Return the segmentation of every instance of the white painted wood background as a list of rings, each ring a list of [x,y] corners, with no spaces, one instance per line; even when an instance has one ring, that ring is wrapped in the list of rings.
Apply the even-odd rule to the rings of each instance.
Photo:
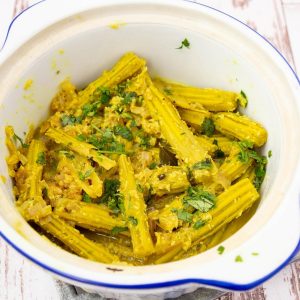
[[[212,6],[228,13],[248,24],[267,38],[279,49],[299,74],[300,72],[300,0],[199,0],[198,2]],[[0,300],[65,300],[74,299],[81,300],[102,299],[99,296],[87,294],[73,287],[56,280],[50,275],[23,258],[11,248],[0,238]],[[216,292],[217,300],[300,300],[300,260],[292,263],[263,285],[251,291],[242,293],[238,292],[221,294]],[[36,0],[0,0],[0,39],[6,31],[6,29],[11,19],[27,7],[39,1]],[[192,300],[203,299],[199,292],[179,298],[182,300]]]

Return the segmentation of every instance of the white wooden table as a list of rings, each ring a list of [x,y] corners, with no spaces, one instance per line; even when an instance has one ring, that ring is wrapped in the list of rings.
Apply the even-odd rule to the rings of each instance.
[[[243,21],[265,36],[268,39],[279,49],[299,74],[300,72],[300,0],[199,0],[198,2],[209,5],[224,11],[234,16]],[[0,300],[17,300],[21,299],[28,300],[66,300],[73,299],[82,300],[101,299],[101,297],[85,293],[59,281],[53,279],[51,275],[40,269],[28,261],[24,259],[2,240],[0,238]],[[214,293],[218,300],[300,300],[300,259],[290,264],[270,280],[261,286],[251,291],[243,293]],[[36,0],[0,0],[0,39],[6,32],[6,28],[13,17],[29,6],[39,1]],[[197,292],[180,298],[181,300],[204,299]]]

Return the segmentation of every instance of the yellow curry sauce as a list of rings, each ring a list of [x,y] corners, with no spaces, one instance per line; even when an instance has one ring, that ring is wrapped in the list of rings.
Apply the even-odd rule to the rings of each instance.
[[[132,53],[126,53],[115,66],[79,92],[71,82],[63,81],[51,104],[50,117],[23,140],[15,134],[11,126],[6,127],[7,145],[10,155],[7,159],[10,175],[13,179],[17,208],[27,221],[40,229],[50,237],[54,237],[64,248],[82,257],[105,263],[125,263],[134,265],[155,264],[181,259],[204,251],[216,245],[239,229],[254,214],[259,198],[259,189],[264,178],[267,161],[264,156],[259,155],[257,151],[267,141],[267,132],[261,125],[238,112],[238,106],[247,106],[247,98],[244,92],[238,93],[213,89],[191,87],[157,78],[153,79],[149,76],[145,60]]]

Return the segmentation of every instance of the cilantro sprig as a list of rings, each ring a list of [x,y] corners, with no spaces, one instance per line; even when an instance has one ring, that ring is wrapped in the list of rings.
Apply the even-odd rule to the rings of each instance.
[[[113,235],[117,235],[122,232],[126,231],[129,229],[126,227],[122,227],[116,226],[112,228],[111,233]]]
[[[183,49],[185,47],[186,48],[190,48],[190,43],[188,39],[186,38],[183,40],[182,40],[181,44],[182,45],[175,49]]]
[[[113,213],[117,214],[121,211],[123,211],[123,196],[119,191],[120,185],[120,181],[116,179],[105,179],[104,182],[104,191],[102,196],[100,197],[98,202],[106,204],[113,212]]]
[[[78,174],[79,175],[79,179],[82,181],[84,181],[89,178],[91,174],[92,174],[94,170],[92,169],[90,169],[85,172],[84,173],[80,171]]]
[[[14,139],[19,141],[21,145],[22,148],[28,148],[29,146],[29,145],[23,142],[22,138],[21,138],[17,135],[14,133],[13,137]]]
[[[257,190],[259,190],[264,179],[266,172],[267,159],[266,156],[263,156],[259,154],[254,150],[252,149],[254,144],[248,141],[240,141],[242,142],[238,142],[239,148],[240,146],[240,151],[238,155],[238,159],[242,162],[247,163],[250,159],[254,159],[256,164],[255,169],[255,177],[253,183]]]
[[[187,195],[183,197],[183,201],[184,203],[193,207],[201,212],[207,212],[215,206],[216,196],[209,192],[205,191],[198,187],[189,187],[187,191]]]
[[[129,215],[128,220],[133,226],[137,226],[138,225],[138,221],[135,217],[131,216],[130,217]]]
[[[210,137],[214,134],[215,128],[215,126],[213,120],[209,118],[205,118],[202,124],[201,125],[201,132],[205,135],[209,137]]]
[[[207,169],[205,170],[211,169],[212,165],[212,163],[210,159],[208,158],[204,160],[196,163],[192,166],[193,171],[194,170],[200,170]]]
[[[193,214],[183,209],[172,209],[172,212],[176,214],[179,220],[181,220],[185,222],[191,223],[192,222]]]
[[[46,163],[46,157],[45,152],[39,152],[38,155],[36,162],[37,163],[41,165],[45,165]]]
[[[123,138],[128,140],[131,141],[133,140],[133,135],[129,128],[125,126],[121,125],[118,125],[114,126],[114,134],[123,137]]]

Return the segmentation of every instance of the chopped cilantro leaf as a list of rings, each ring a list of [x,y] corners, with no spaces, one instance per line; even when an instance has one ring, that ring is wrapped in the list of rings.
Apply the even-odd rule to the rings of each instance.
[[[221,245],[217,248],[217,250],[219,255],[222,255],[224,253],[225,249],[225,247]]]
[[[14,139],[19,141],[21,145],[22,148],[28,148],[29,146],[29,145],[23,142],[22,138],[21,138],[17,135],[14,133],[13,137]]]
[[[171,95],[172,95],[172,91],[171,88],[167,87],[166,87],[162,90],[166,93],[164,94]]]
[[[91,102],[97,102],[101,104],[106,105],[108,104],[111,97],[111,93],[109,89],[105,87],[100,87],[96,88],[91,97]]]
[[[238,143],[240,147],[241,151],[238,155],[238,159],[242,162],[248,163],[246,162],[248,162],[250,158],[254,160],[255,160],[256,164],[255,171],[255,177],[253,183],[257,190],[259,189],[264,179],[266,172],[267,158],[264,156],[259,155],[255,150],[247,149],[253,147],[252,143],[248,141],[243,141]]]
[[[92,201],[90,197],[87,193],[84,192],[82,198],[83,201],[87,203],[91,203]]]
[[[126,231],[129,229],[126,227],[122,227],[116,226],[112,228],[111,233],[113,235],[117,235],[122,232]]]
[[[89,169],[89,171],[88,169],[85,173],[79,172],[78,176],[79,175],[80,180],[84,181],[85,180],[92,174],[94,170],[93,169]]]
[[[130,124],[130,127],[137,127],[137,124],[135,119],[133,119]]]
[[[189,222],[188,223],[192,222],[192,217],[194,216],[190,213],[182,209],[172,209],[172,212],[176,214],[179,220],[181,220],[185,222]]]
[[[183,47],[190,48],[190,43],[186,37],[181,43],[181,46],[175,49],[182,49]]]
[[[131,83],[131,81],[129,80],[125,81],[121,82],[123,83],[118,84],[116,88],[115,89],[115,94],[118,96],[123,97],[125,92],[125,90]]]
[[[80,134],[76,136],[76,139],[80,141],[86,141],[86,139],[85,135],[81,134]]]
[[[110,128],[106,128],[103,133],[102,137],[107,140],[109,140],[113,139],[113,132]]]
[[[256,189],[259,190],[261,186],[265,176],[266,172],[266,164],[260,163],[259,162],[255,168],[255,177],[253,181],[253,183]]]
[[[268,153],[268,158],[271,158],[272,156],[272,150],[269,150]]]
[[[59,153],[63,154],[68,158],[72,160],[76,157],[75,156],[72,152],[64,150],[60,150]]]
[[[242,149],[238,155],[238,159],[242,162],[247,163],[249,159],[249,156],[247,151],[243,150]]]
[[[158,166],[158,164],[154,162],[150,163],[151,164],[147,167],[151,170],[153,170],[157,168]]]
[[[239,147],[243,149],[250,148],[252,149],[253,147],[253,143],[251,141],[245,140],[243,141],[238,142],[238,145],[241,146]]]
[[[105,179],[104,182],[104,190],[103,194],[100,198],[99,201],[100,203],[104,203],[116,214],[123,210],[123,198],[122,194],[119,193],[120,181],[116,179]]]
[[[124,105],[128,105],[132,103],[133,99],[137,97],[137,94],[134,92],[127,92],[129,93],[125,93],[125,96],[124,94],[122,102]]]
[[[199,220],[195,222],[193,226],[194,229],[198,229],[204,226],[205,225],[205,221],[201,220]]]
[[[101,90],[101,96],[100,100],[102,104],[106,105],[108,104],[111,97],[111,94],[109,89],[104,87],[102,87]]]
[[[238,100],[241,106],[245,108],[246,108],[248,104],[248,100],[247,96],[243,90],[241,90],[240,93]]]
[[[68,125],[75,125],[77,122],[77,120],[75,116],[73,115],[63,115],[60,120],[61,120],[61,123],[63,127],[67,126]]]
[[[130,217],[129,215],[128,220],[132,225],[137,226],[138,225],[138,221],[135,217],[131,216]]]
[[[211,169],[212,165],[212,163],[210,159],[208,158],[204,160],[199,162],[195,163],[192,168],[194,170],[209,169]]]
[[[100,137],[96,135],[92,135],[87,138],[87,142],[95,147],[99,153],[105,153],[124,154],[125,152],[125,145],[115,140],[113,134],[112,130],[108,128],[107,128],[102,132],[101,130],[102,136],[103,137]]]
[[[213,120],[208,118],[205,118],[201,126],[201,129],[202,133],[209,137],[211,137],[213,134],[215,130],[215,126]]]
[[[145,135],[143,136],[141,136],[140,139],[140,146],[147,149],[148,148],[150,147],[150,137]]]
[[[212,208],[214,207],[216,199],[216,196],[206,191],[205,191],[198,187],[189,187],[187,191],[187,195],[183,198],[184,203],[190,205],[201,212],[207,212]]]
[[[46,163],[46,159],[45,152],[39,152],[38,155],[36,162],[37,163],[41,165],[45,165]]]
[[[116,125],[115,127],[114,125],[114,131],[115,135],[118,135],[130,141],[132,141],[133,137],[132,133],[129,128],[128,128],[125,126],[120,125]]]
[[[239,255],[235,257],[235,262],[243,262],[243,258]]]

